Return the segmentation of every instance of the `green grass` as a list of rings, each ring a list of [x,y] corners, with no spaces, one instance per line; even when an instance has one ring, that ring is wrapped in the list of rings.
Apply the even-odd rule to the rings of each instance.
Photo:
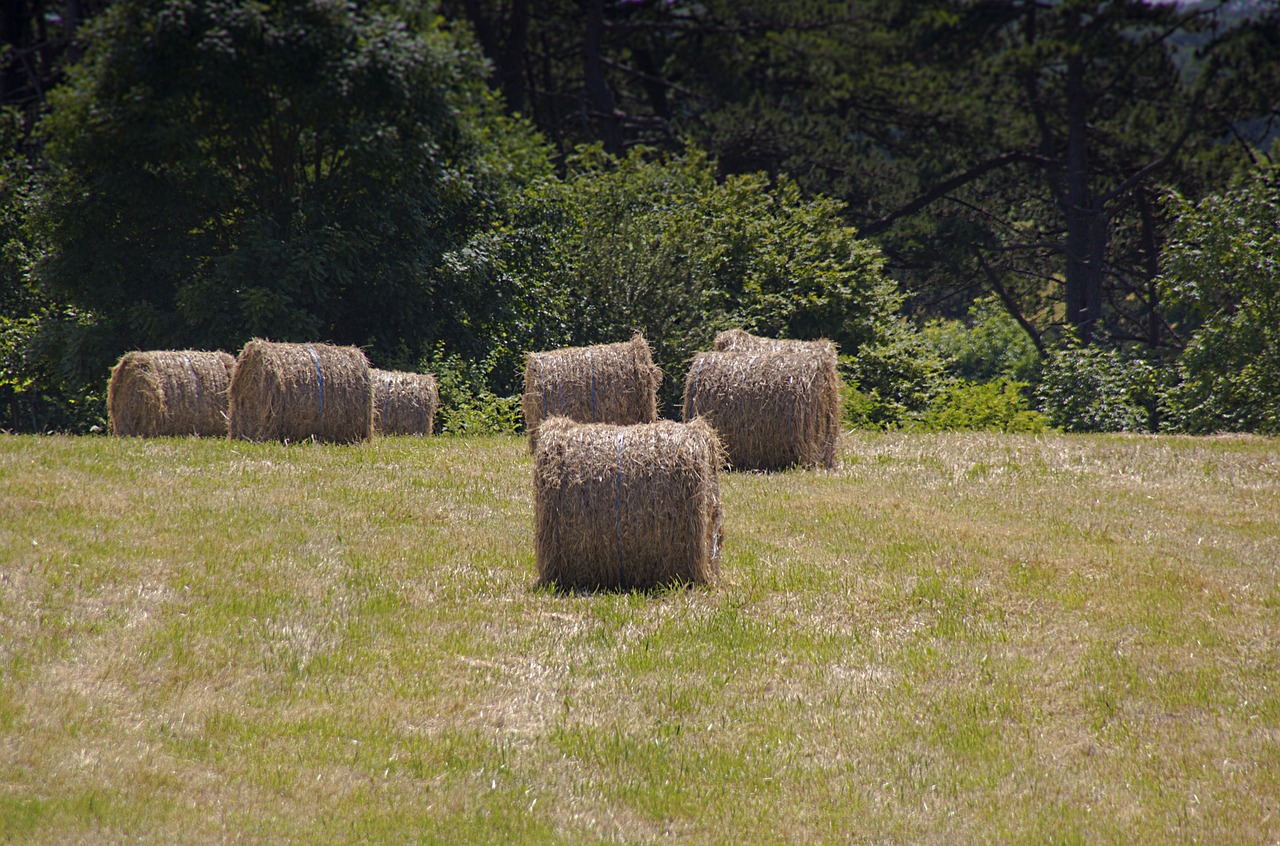
[[[566,596],[535,587],[530,460],[519,438],[382,439],[359,447],[278,446],[193,440],[0,437],[0,842],[203,841],[623,843],[928,842],[1070,843],[1277,842],[1280,825],[1280,442],[1258,438],[945,435],[849,435],[837,472],[727,475],[722,481],[727,533],[721,583],[709,589]]]

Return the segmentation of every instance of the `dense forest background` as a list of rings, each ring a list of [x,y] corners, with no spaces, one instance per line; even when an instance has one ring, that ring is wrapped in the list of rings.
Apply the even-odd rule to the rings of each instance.
[[[654,343],[670,402],[689,356],[729,325],[784,337],[829,337],[840,343],[851,426],[1280,433],[1280,5],[1262,0],[1151,3],[1120,0],[702,0],[365,0],[13,0],[0,17],[0,428],[12,431],[89,431],[103,424],[107,369],[130,348],[238,348],[252,336],[360,344],[377,366],[437,371],[444,395],[446,431],[508,422],[525,350],[623,339],[639,329]]]

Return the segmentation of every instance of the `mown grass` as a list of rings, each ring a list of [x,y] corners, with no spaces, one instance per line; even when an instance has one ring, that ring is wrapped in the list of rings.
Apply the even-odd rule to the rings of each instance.
[[[709,589],[565,595],[535,588],[530,461],[518,438],[384,439],[353,448],[168,440],[0,437],[0,840],[37,843],[102,841],[683,842],[1272,843],[1280,836],[1280,443],[1265,439],[956,435],[849,435],[838,472],[729,475],[722,481],[727,535],[721,584]]]

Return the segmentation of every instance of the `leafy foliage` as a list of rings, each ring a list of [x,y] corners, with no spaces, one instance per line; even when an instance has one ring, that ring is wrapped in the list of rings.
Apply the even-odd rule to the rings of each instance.
[[[508,291],[504,322],[489,329],[493,338],[510,340],[511,351],[624,340],[638,330],[652,343],[656,362],[665,371],[664,402],[674,407],[688,359],[699,349],[708,349],[716,332],[734,325],[775,337],[830,338],[857,361],[893,342],[901,295],[883,274],[880,254],[839,219],[840,205],[828,199],[805,199],[791,180],[770,181],[759,173],[718,180],[713,162],[697,150],[678,157],[648,155],[640,149],[618,160],[596,149],[579,151],[565,180],[546,180],[528,190],[509,221],[457,255],[456,273],[504,280],[492,289]],[[510,354],[503,368],[513,380],[520,363]]]
[[[1049,417],[1030,408],[1026,392],[1028,384],[1000,377],[988,382],[973,382],[959,379],[941,392],[913,427],[930,431],[953,430],[970,430],[1027,433],[1042,433],[1050,428]]]
[[[442,288],[436,271],[444,253],[460,244],[492,213],[504,183],[539,165],[536,145],[512,158],[530,137],[513,122],[494,118],[480,58],[433,23],[416,30],[384,6],[363,7],[320,0],[283,0],[266,4],[237,0],[118,0],[91,27],[85,59],[71,70],[68,85],[51,94],[52,112],[43,127],[52,180],[38,221],[51,246],[37,270],[48,290],[100,315],[113,348],[189,346],[235,348],[253,335],[289,340],[320,338],[363,345],[379,361],[450,338],[458,316],[485,305],[485,292]]]
[[[97,373],[85,375],[77,365],[85,349],[96,341],[94,316],[55,300],[29,283],[28,269],[36,250],[25,227],[26,215],[38,187],[38,174],[26,159],[14,152],[24,127],[20,111],[8,107],[0,111],[0,430],[34,432],[91,430],[95,426],[105,428],[104,380]]]
[[[1070,338],[1048,357],[1036,393],[1040,409],[1055,426],[1070,432],[1136,432],[1152,430],[1159,393],[1160,375],[1158,369],[1142,359],[1124,357],[1118,350],[1096,346],[1083,346]]]
[[[1230,191],[1195,204],[1180,196],[1170,200],[1178,219],[1168,248],[1162,283],[1170,307],[1187,311],[1194,333],[1177,361],[1180,382],[1169,393],[1169,407],[1174,426],[1190,432],[1251,431],[1280,435],[1280,180],[1280,166],[1262,165]]]
[[[523,420],[520,395],[499,396],[491,389],[492,360],[478,363],[465,360],[456,353],[447,353],[440,347],[435,355],[421,362],[421,371],[436,374],[440,404],[438,432],[445,435],[468,435],[514,433],[520,430]]]
[[[984,382],[1002,377],[1028,384],[1037,378],[1041,357],[1034,343],[994,296],[976,299],[970,306],[967,321],[939,318],[928,322],[923,331],[925,339],[947,363],[948,372],[964,380]]]

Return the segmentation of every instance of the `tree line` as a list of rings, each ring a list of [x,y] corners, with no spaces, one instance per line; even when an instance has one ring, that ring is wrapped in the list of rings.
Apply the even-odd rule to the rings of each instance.
[[[3,12],[0,267],[0,428],[86,430],[100,417],[106,367],[128,348],[237,347],[254,335],[360,344],[380,366],[438,370],[461,402],[513,393],[524,350],[647,334],[669,376],[718,329],[734,324],[777,335],[831,337],[842,345],[850,423],[879,426],[1280,431],[1275,144],[1280,123],[1280,9],[1257,0],[1168,3],[1088,0],[735,0],[460,0],[339,3],[326,0],[17,0]]]

